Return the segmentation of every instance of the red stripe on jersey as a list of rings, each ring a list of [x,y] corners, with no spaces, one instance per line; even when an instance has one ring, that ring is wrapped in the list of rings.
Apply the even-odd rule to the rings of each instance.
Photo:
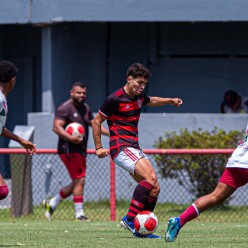
[[[125,146],[126,147],[130,147],[130,143],[125,143],[119,144],[119,143],[116,145],[112,145],[110,148],[110,150],[119,149],[121,147]],[[135,148],[139,149],[139,148],[137,145]]]
[[[142,105],[140,106],[137,105],[137,101],[129,103],[120,103],[119,106],[118,111],[123,112],[134,111],[132,110],[140,109]]]
[[[121,139],[119,138],[124,139],[129,139],[133,140],[138,141],[138,137],[123,135],[120,135],[116,136],[112,136],[110,137],[110,141],[114,140],[115,139]]]
[[[123,89],[120,89],[114,93],[115,96],[119,96],[124,94],[124,93]]]
[[[140,120],[139,119],[140,114],[136,116],[126,117],[124,117],[115,115],[111,115],[108,120],[118,121],[122,121],[129,122]]]
[[[108,128],[112,131],[119,130],[117,129],[122,130],[124,130],[128,131],[137,132],[138,130],[138,128],[137,127],[127,126],[111,126]]]
[[[98,112],[99,114],[100,115],[106,118],[108,118],[108,116],[104,114],[104,113],[99,110]]]

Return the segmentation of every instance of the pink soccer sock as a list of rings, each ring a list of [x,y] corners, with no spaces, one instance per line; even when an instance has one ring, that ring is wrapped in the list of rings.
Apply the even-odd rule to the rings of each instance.
[[[194,219],[199,215],[199,211],[195,205],[196,204],[193,204],[187,208],[179,217],[180,217],[180,223],[181,227],[185,225],[188,222]]]

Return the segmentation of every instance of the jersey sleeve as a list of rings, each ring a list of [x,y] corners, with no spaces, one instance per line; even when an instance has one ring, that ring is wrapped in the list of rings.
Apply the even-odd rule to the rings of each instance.
[[[114,112],[118,107],[118,104],[114,97],[112,96],[109,97],[104,101],[99,110],[99,114],[107,118],[111,116],[112,112],[113,114]]]
[[[150,96],[148,96],[145,94],[143,95],[144,99],[143,103],[142,107],[143,106],[147,105],[150,101]]]
[[[66,121],[68,117],[68,114],[66,108],[62,105],[58,107],[55,114],[55,119],[58,119]]]

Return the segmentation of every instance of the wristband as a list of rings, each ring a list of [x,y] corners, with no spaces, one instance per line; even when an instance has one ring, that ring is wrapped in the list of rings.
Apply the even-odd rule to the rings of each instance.
[[[94,150],[102,149],[101,148],[103,147],[99,147]]]

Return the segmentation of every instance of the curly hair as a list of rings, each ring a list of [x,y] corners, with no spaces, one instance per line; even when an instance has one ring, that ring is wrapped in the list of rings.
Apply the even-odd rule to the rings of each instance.
[[[11,79],[15,77],[18,71],[18,69],[14,63],[9,61],[1,60],[0,63],[0,82],[2,83],[6,83],[10,81]]]
[[[151,74],[150,70],[143,65],[139,63],[135,63],[133,64],[128,68],[127,73],[127,77],[130,76],[134,77],[135,78],[140,77],[144,77],[145,79],[149,79],[151,75]]]

